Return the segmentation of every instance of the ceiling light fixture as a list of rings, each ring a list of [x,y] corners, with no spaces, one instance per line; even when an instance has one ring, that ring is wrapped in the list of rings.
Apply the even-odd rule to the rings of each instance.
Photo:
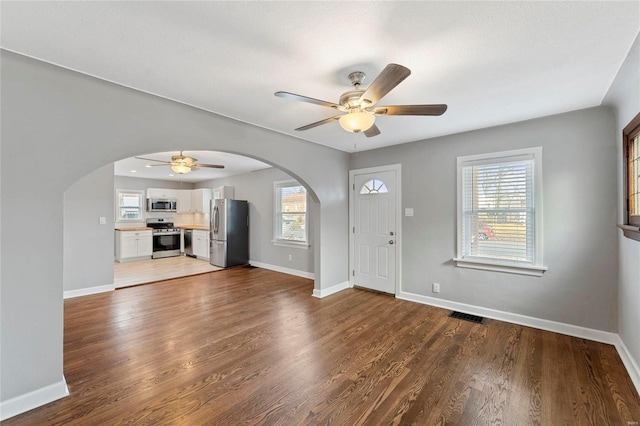
[[[344,130],[355,133],[365,131],[372,127],[375,122],[375,116],[371,114],[357,110],[354,111],[344,115],[339,118],[339,123]]]
[[[171,168],[175,173],[182,174],[186,174],[190,172],[191,172],[191,168],[189,165],[182,163],[175,162],[171,164]]]

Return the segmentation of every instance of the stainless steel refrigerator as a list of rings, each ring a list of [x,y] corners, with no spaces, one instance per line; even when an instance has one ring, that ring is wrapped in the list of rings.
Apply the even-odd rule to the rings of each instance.
[[[246,264],[249,262],[249,219],[248,202],[243,200],[221,199],[217,199],[211,201],[210,224],[210,263],[215,266],[222,267],[227,267]]]

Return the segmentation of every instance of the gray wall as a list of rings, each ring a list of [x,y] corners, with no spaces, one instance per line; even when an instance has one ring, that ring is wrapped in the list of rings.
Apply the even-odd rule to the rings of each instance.
[[[115,212],[113,190],[114,181],[113,164],[100,168],[74,183],[64,194],[64,222],[63,257],[64,261],[63,276],[64,290],[66,291],[113,284],[113,272],[114,234],[113,226]],[[99,217],[105,217],[106,221],[104,225],[99,224]]]
[[[0,274],[1,286],[0,319],[2,326],[0,345],[0,400],[4,401],[62,382],[63,375],[63,194],[72,184],[93,171],[121,159],[145,153],[176,150],[176,140],[184,150],[214,150],[246,155],[279,167],[313,190],[312,195],[320,204],[314,231],[315,253],[315,287],[320,290],[346,282],[348,278],[348,183],[348,154],[339,151],[236,121],[1,50],[1,82],[2,88],[0,137],[2,141],[1,175]],[[29,158],[29,168],[14,158]],[[71,159],[74,167],[61,167]],[[46,214],[42,214],[42,205],[47,206]]]
[[[461,303],[606,331],[616,331],[617,239],[614,225],[616,217],[616,150],[613,114],[609,108],[593,108],[524,122],[359,153],[351,156],[351,169],[402,163],[402,205],[414,208],[415,216],[402,218],[402,291],[425,296],[437,297]],[[454,267],[452,260],[456,252],[456,157],[460,156],[501,151],[536,146],[543,146],[544,262],[549,269],[542,278]],[[431,293],[431,282],[441,283],[441,293]]]
[[[274,194],[273,181],[293,179],[289,175],[275,168],[270,168],[222,179],[218,179],[197,183],[195,187],[204,188],[210,188],[225,185],[234,186],[234,198],[250,201],[250,260],[299,271],[313,273],[314,269],[314,256],[313,237],[314,221],[313,212],[318,204],[309,197],[309,210],[310,242],[312,246],[307,249],[303,248],[277,246],[272,243],[273,237],[273,220],[274,216],[273,203]],[[292,260],[288,261],[291,254]]]
[[[622,231],[618,231],[619,264],[618,299],[618,331],[621,338],[638,367],[640,365],[640,243],[622,236]],[[612,106],[615,112],[616,120],[615,138],[617,147],[618,170],[618,197],[616,205],[618,206],[618,223],[624,223],[623,196],[622,130],[640,111],[640,35],[638,35],[623,65],[620,69],[603,103]]]

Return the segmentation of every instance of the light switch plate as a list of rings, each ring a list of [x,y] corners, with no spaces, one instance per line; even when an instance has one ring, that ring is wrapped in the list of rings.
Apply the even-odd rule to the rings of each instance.
[[[99,217],[99,224],[103,225],[106,224],[106,217]]]
[[[405,216],[414,216],[414,209],[412,208],[405,208]]]

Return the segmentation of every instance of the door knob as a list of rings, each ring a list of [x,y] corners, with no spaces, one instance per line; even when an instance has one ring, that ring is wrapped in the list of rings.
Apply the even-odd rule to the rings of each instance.
[[[389,240],[389,244],[394,244],[394,240]]]

